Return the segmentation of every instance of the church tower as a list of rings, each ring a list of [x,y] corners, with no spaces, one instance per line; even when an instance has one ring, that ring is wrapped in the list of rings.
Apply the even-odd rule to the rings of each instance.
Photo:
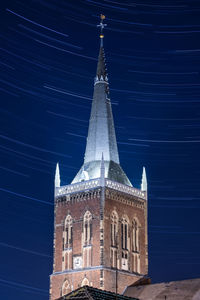
[[[99,26],[101,30],[100,39],[100,47],[96,74],[94,82],[94,89],[87,141],[83,165],[71,183],[65,186],[60,186],[59,165],[56,166],[55,187],[55,212],[54,235],[54,256],[53,273],[50,278],[50,299],[54,300],[83,285],[87,285],[114,292],[122,293],[126,286],[133,283],[148,273],[148,251],[147,228],[147,184],[145,168],[143,169],[141,189],[136,189],[131,183],[120,165],[111,105],[108,78],[105,61],[103,42],[103,30],[106,25],[103,21],[105,17],[101,14],[101,21]]]

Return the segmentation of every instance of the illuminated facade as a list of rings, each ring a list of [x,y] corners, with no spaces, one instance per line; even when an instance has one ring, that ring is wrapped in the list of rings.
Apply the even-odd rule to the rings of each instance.
[[[147,274],[148,270],[147,210],[147,185],[145,169],[143,171],[141,190],[133,187],[120,165],[110,98],[108,78],[106,68],[103,44],[103,16],[100,24],[101,32],[100,37],[101,41],[96,75],[94,82],[94,92],[84,162],[81,168],[70,185],[60,186],[59,166],[56,167],[55,188],[55,216],[54,239],[54,261],[53,272],[51,276],[50,297],[53,300],[83,285],[88,285],[107,290],[122,293],[124,288]]]

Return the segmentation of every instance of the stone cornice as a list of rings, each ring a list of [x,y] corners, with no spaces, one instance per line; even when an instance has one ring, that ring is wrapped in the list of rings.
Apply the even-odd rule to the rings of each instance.
[[[95,178],[97,179],[93,179],[73,184],[55,188],[55,198],[59,198],[64,196],[68,196],[78,192],[87,192],[91,193],[91,190],[95,189],[102,186],[101,178]],[[133,187],[129,186],[107,179],[105,179],[105,187],[107,187],[117,191],[122,192],[125,194],[131,195],[141,199],[147,200],[146,193],[140,190]]]
[[[56,197],[55,200],[55,204],[58,205],[63,205],[66,203],[75,203],[85,201],[90,201],[90,200],[94,201],[94,199],[100,199],[102,191],[101,187],[96,187],[98,188],[92,188],[91,190],[87,190],[78,192],[74,192],[74,193]],[[146,202],[146,200],[137,196],[132,195],[132,194],[125,193],[124,191],[120,191],[113,188],[107,187],[105,189],[105,199],[110,199],[128,205],[136,207],[142,209],[144,209]]]

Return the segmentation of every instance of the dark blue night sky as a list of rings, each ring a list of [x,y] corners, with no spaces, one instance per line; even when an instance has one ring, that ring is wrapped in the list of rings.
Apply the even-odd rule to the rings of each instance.
[[[60,162],[61,174],[61,184],[69,184],[81,167],[84,155],[99,45],[97,25],[100,13],[106,14],[105,49],[121,165],[135,187],[140,187],[143,164],[146,168],[149,193],[149,274],[154,282],[166,281],[200,277],[200,187],[199,183],[200,173],[200,1],[159,0],[122,1],[90,0],[85,1],[57,0],[12,0],[2,3],[0,13],[0,68],[1,72],[0,85],[1,104],[0,109],[0,194],[1,201],[0,220],[0,299],[48,299],[49,276],[52,271],[53,239],[53,209],[54,177],[56,162]]]

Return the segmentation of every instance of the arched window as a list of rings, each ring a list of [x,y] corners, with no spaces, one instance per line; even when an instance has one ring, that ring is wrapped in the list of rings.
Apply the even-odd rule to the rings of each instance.
[[[65,217],[63,232],[63,244],[62,263],[62,270],[65,270],[72,269],[72,252],[73,234],[73,224],[71,215],[67,215],[66,219]]]
[[[122,219],[121,228],[121,248],[124,250],[128,250],[128,222],[126,218],[124,218]]]
[[[64,249],[67,249],[72,248],[73,236],[72,218],[70,215],[69,215],[68,215],[65,220],[64,229]]]
[[[83,225],[83,236],[84,246],[91,245],[92,231],[92,216],[90,212],[88,211],[87,211],[84,216]]]
[[[140,273],[140,255],[139,250],[140,252],[139,245],[139,223],[137,219],[135,217],[132,223],[132,257],[132,268],[133,272]]]
[[[133,221],[132,234],[132,248],[133,252],[139,252],[139,229],[138,222],[135,218]]]
[[[71,289],[70,284],[68,280],[65,280],[62,286],[61,295],[63,296],[71,292]]]
[[[90,286],[89,285],[89,280],[85,277],[82,282],[81,285],[82,287],[86,285]]]
[[[83,267],[90,267],[92,264],[92,214],[88,211],[87,211],[84,216],[83,221],[83,233],[82,238],[83,244],[82,242],[83,248]]]
[[[118,216],[116,212],[114,211],[113,210],[111,217],[111,245],[112,247],[116,247],[117,245],[117,241],[118,225]]]
[[[111,246],[110,253],[111,267],[116,268],[118,264],[117,262],[118,260],[117,254],[118,248],[118,215],[116,211],[113,211],[111,215],[111,229],[110,234],[111,232]]]
[[[127,270],[129,269],[128,258],[129,260],[129,226],[128,219],[127,217],[123,217],[121,223],[121,240],[122,258],[121,265],[122,269]]]

